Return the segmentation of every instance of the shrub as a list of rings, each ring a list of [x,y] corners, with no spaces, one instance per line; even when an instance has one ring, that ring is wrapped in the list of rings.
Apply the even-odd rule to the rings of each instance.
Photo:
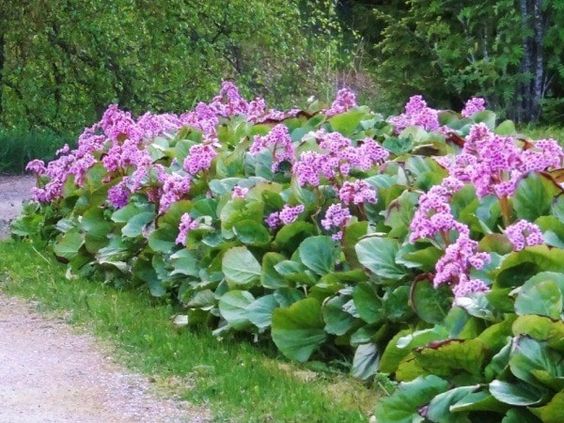
[[[43,160],[51,160],[55,158],[56,151],[66,143],[74,147],[75,143],[73,137],[44,130],[36,130],[26,131],[18,129],[0,129],[0,174],[4,173],[15,174],[23,173],[26,165],[29,161],[35,158]]]
[[[511,121],[496,124],[496,114],[485,110],[479,98],[470,100],[461,114],[431,109],[419,95],[411,98],[402,115],[385,118],[356,103],[353,93],[343,89],[328,110],[311,103],[307,110],[269,111],[262,100],[245,101],[232,84],[225,83],[219,96],[183,115],[144,115],[137,119],[111,105],[100,122],[84,131],[76,150],[69,150],[47,165],[36,160],[27,166],[38,174],[41,182],[23,216],[12,225],[13,234],[50,243],[56,256],[68,264],[68,274],[99,275],[114,285],[143,284],[155,297],[172,296],[184,306],[190,323],[210,325],[219,337],[241,332],[272,340],[286,357],[302,362],[313,356],[330,361],[337,353],[352,356],[351,373],[366,380],[380,371],[403,383],[376,409],[379,422],[428,421],[468,421],[485,413],[490,419],[558,421],[562,407],[562,318],[564,291],[564,232],[561,169],[564,153],[555,140],[531,141],[517,134]]]

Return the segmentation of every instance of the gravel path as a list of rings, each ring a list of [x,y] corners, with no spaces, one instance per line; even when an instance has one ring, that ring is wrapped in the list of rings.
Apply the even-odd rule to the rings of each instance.
[[[28,304],[20,300],[8,298],[0,292],[0,423],[93,423],[196,422],[210,422],[209,414],[204,410],[197,409],[182,401],[160,398],[146,378],[130,373],[112,361],[92,336],[74,333],[70,327],[60,320],[42,317]],[[23,201],[29,199],[35,178],[27,176],[0,176],[0,239],[9,236],[9,221],[20,213]]]
[[[0,423],[44,423],[153,422],[205,422],[210,420],[206,412],[190,407],[187,403],[172,399],[159,398],[146,378],[129,373],[113,362],[91,336],[76,333],[60,320],[42,317],[28,304],[20,300],[9,298],[0,293]]]
[[[31,189],[35,184],[35,178],[32,176],[0,176],[0,239],[5,238],[9,236],[9,224],[10,220],[18,216],[21,210],[22,202],[30,198],[31,194]]]

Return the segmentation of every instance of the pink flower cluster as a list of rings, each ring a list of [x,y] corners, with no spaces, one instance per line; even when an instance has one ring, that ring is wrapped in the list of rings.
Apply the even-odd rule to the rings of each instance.
[[[192,175],[196,175],[199,171],[207,171],[211,166],[213,159],[218,155],[212,144],[196,144],[190,148],[188,156],[185,159],[183,165],[184,170]]]
[[[129,200],[130,191],[126,185],[126,182],[122,180],[117,184],[112,187],[108,190],[108,201],[114,208],[118,209],[126,206]]]
[[[345,207],[344,208],[342,204],[338,203],[336,204],[332,204],[327,210],[324,219],[321,220],[321,224],[325,230],[330,231],[337,229],[336,233],[331,236],[335,240],[341,240],[343,235],[343,231],[344,227],[348,224],[352,216],[351,215],[349,209]]]
[[[177,174],[173,174],[169,175],[166,175],[162,187],[162,195],[160,198],[159,213],[162,213],[169,209],[172,204],[182,198],[189,192],[191,184],[190,177]]]
[[[341,202],[347,205],[353,204],[357,205],[365,203],[376,203],[377,201],[376,192],[368,182],[359,179],[353,182],[349,181],[344,182],[339,192],[339,198]]]
[[[357,106],[356,100],[356,96],[353,92],[346,88],[343,88],[338,91],[337,95],[330,108],[325,110],[324,113],[327,117],[331,117],[335,115],[343,113]]]
[[[490,257],[488,253],[477,251],[478,243],[470,239],[466,233],[461,233],[457,240],[446,248],[445,254],[439,260],[436,265],[436,273],[433,282],[434,286],[437,287],[445,283],[453,286],[453,293],[458,297],[467,295],[478,292],[484,292],[488,290],[486,283],[478,279],[472,279],[469,274],[472,268],[481,269],[490,262]]]
[[[276,172],[282,162],[286,161],[290,163],[293,163],[295,153],[290,134],[287,127],[282,124],[277,124],[266,136],[255,136],[253,143],[250,149],[250,154],[255,155],[266,149],[270,149],[272,152],[272,171]]]
[[[544,239],[540,228],[536,225],[525,220],[519,220],[519,221],[507,227],[505,233],[515,251],[519,251],[529,246],[539,245],[544,243]]]
[[[410,234],[409,241],[414,242],[423,238],[434,239],[439,234],[448,240],[448,234],[451,230],[455,230],[461,234],[468,234],[469,230],[466,226],[456,221],[452,213],[449,201],[453,194],[462,188],[463,183],[452,177],[448,177],[439,185],[433,186],[427,193],[422,195],[419,200],[419,206],[415,213],[410,226]]]
[[[438,130],[440,126],[438,118],[438,111],[434,109],[427,107],[427,104],[421,95],[415,95],[410,98],[404,109],[404,113],[390,118],[388,120],[394,127],[396,132],[399,133],[409,126],[419,126],[428,131],[433,131]]]
[[[279,212],[274,212],[269,214],[265,221],[267,225],[270,229],[275,229],[280,226],[289,224],[295,222],[299,216],[305,209],[304,205],[300,204],[296,206],[285,205]]]
[[[190,231],[199,228],[199,222],[191,217],[188,213],[184,213],[181,218],[181,221],[179,227],[179,233],[176,239],[176,244],[187,246],[187,236]]]
[[[477,113],[485,110],[485,99],[480,97],[472,97],[466,102],[465,106],[461,112],[462,117],[467,118],[472,116]]]
[[[244,199],[246,196],[249,190],[249,188],[238,186],[240,185],[236,185],[233,189],[232,194],[232,199]]]
[[[561,166],[564,159],[564,152],[555,140],[541,140],[533,144],[531,148],[523,150],[519,148],[512,137],[500,136],[491,132],[485,124],[481,123],[472,126],[461,153],[453,158],[449,156],[438,159],[439,163],[447,168],[452,176],[464,182],[470,182],[475,186],[477,195],[481,198],[488,195],[495,195],[501,198],[513,195],[521,178],[527,173],[533,171],[543,171],[550,168],[557,168]]]
[[[314,133],[322,152],[314,152],[310,151],[302,153],[294,165],[293,172],[301,186],[308,184],[318,186],[322,178],[333,181],[340,176],[344,177],[349,175],[352,169],[367,171],[384,162],[390,153],[370,138],[363,139],[355,147],[351,140],[336,132],[328,133],[323,129]]]

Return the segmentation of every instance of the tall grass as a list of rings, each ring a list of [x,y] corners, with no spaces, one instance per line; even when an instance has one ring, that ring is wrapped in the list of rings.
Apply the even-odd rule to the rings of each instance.
[[[0,174],[18,174],[24,172],[26,164],[33,159],[41,159],[47,161],[55,157],[55,152],[67,142],[72,148],[76,142],[76,137],[69,135],[64,135],[46,130],[32,130],[10,129],[0,128]]]

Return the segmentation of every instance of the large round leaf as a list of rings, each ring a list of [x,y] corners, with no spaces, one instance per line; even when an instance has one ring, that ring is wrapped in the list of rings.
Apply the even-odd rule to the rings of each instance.
[[[77,256],[78,252],[83,244],[84,240],[82,234],[77,231],[79,230],[73,229],[63,234],[59,241],[54,245],[54,251],[57,256],[70,260]]]
[[[259,263],[249,250],[245,247],[233,247],[224,254],[222,261],[222,270],[228,282],[238,285],[251,285],[260,279],[261,267]]]
[[[527,220],[531,222],[541,216],[549,214],[550,209],[555,195],[560,191],[550,179],[538,174],[532,173],[520,181],[513,198],[513,205],[518,218]]]
[[[247,314],[247,308],[254,300],[253,295],[247,291],[233,290],[234,291],[229,291],[220,297],[219,302],[219,310],[222,317],[228,322],[230,326],[236,329],[242,329],[250,324]]]
[[[405,276],[406,272],[404,267],[396,263],[395,259],[399,248],[398,240],[376,237],[369,237],[358,242],[356,246],[356,253],[361,264],[373,273],[381,278],[393,280],[398,280]]]
[[[544,400],[546,395],[546,391],[535,387],[526,383],[510,383],[498,380],[494,380],[489,385],[489,391],[497,400],[506,404],[518,406],[528,406],[538,404]]]
[[[275,309],[273,314],[272,325],[272,337],[274,342],[280,351],[288,358],[301,362],[307,361],[311,355],[326,339],[326,334],[323,328],[324,326],[321,315],[321,305],[318,300],[311,298],[307,298],[296,302],[286,308]]]
[[[542,272],[529,279],[520,289],[515,302],[515,312],[520,315],[535,314],[549,317],[555,320],[559,319],[563,308],[564,286],[564,274],[553,272]]]
[[[407,423],[420,422],[424,420],[419,413],[419,409],[426,405],[437,395],[445,391],[448,387],[448,382],[434,375],[431,375],[423,377],[419,377],[411,382],[401,383],[396,391],[390,397],[380,400],[376,408],[375,415],[378,422],[399,423]]]
[[[324,236],[316,236],[305,239],[298,248],[299,255],[301,262],[316,274],[323,275],[330,272],[334,269],[337,251],[334,241],[330,237]]]
[[[270,326],[272,321],[272,314],[275,308],[280,307],[273,294],[258,298],[247,307],[247,318],[256,326],[260,329],[264,329]]]

